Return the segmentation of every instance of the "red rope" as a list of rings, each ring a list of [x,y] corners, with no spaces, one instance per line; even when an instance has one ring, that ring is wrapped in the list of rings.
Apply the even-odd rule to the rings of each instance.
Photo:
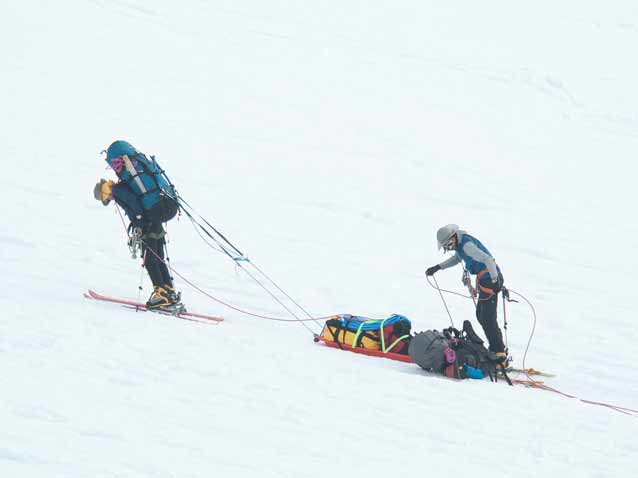
[[[246,315],[267,320],[285,322],[306,322],[318,320],[327,320],[329,317],[302,319],[288,319],[265,316],[247,311],[224,301],[213,296],[186,278],[173,267],[171,267],[171,271],[181,278],[185,282],[190,286],[202,294],[214,301],[228,308]],[[167,263],[156,253],[147,247],[146,250],[151,252],[155,257],[165,264]]]
[[[567,398],[575,399],[587,404],[605,407],[630,416],[636,416],[633,414],[638,414],[638,410],[619,406],[607,403],[583,399],[579,397],[565,393],[557,389],[544,384],[543,382],[538,381],[531,377],[525,364],[527,355],[536,326],[536,313],[534,308],[530,301],[521,294],[511,289],[507,289],[511,292],[519,296],[530,306],[534,318],[532,330],[523,357],[522,365],[528,380],[519,380],[513,379],[512,382],[552,392]],[[466,298],[474,298],[473,296],[469,296],[453,291],[446,290],[438,288],[438,283],[436,287],[431,283],[428,276],[428,282],[432,287],[437,288],[440,292],[444,292],[460,296]]]
[[[150,252],[159,260],[167,266],[173,272],[191,287],[212,300],[228,308],[246,315],[267,320],[283,322],[306,322],[329,319],[331,317],[324,317],[304,319],[288,319],[266,316],[250,312],[233,305],[215,297],[199,287],[189,280],[173,267],[170,265],[154,251],[147,246],[144,251]],[[122,221],[125,231],[127,228],[123,217],[119,208],[116,203],[116,209]],[[142,241],[144,244],[146,246],[146,242]]]

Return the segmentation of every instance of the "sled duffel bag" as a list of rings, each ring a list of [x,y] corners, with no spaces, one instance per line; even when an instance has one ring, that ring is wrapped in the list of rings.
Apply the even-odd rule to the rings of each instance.
[[[343,345],[354,348],[361,348],[371,350],[377,350],[383,353],[407,354],[411,328],[411,321],[402,315],[394,314],[385,319],[373,319],[347,314],[341,314],[329,318],[324,325],[321,335],[321,340],[325,342],[331,342],[341,347]]]

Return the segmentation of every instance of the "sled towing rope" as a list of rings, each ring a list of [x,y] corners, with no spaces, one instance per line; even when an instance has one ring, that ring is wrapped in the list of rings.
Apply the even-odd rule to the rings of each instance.
[[[320,322],[287,293],[269,276],[261,269],[244,255],[230,240],[190,205],[178,192],[176,188],[164,170],[160,169],[159,173],[166,181],[170,187],[164,193],[178,204],[179,211],[184,212],[191,222],[205,244],[218,252],[222,252],[232,259],[236,266],[245,273],[283,308],[314,335],[318,335],[303,323],[312,320],[321,328]],[[292,304],[308,316],[309,320],[302,319],[282,300],[274,294],[272,290],[261,282],[244,264],[248,265],[264,278]],[[202,231],[216,245],[212,244],[202,235]],[[189,285],[204,293],[201,289],[196,287],[192,282],[188,281]],[[200,221],[193,216],[199,216]],[[214,299],[210,295],[206,294],[209,298]],[[245,313],[237,308],[233,309]],[[260,314],[247,314],[257,316]],[[156,157],[152,156],[153,162]],[[227,306],[231,305],[223,303]]]
[[[249,271],[245,268],[241,266],[240,262],[246,262],[252,265],[256,270],[261,271],[248,260],[243,254],[239,258],[232,255],[224,245],[198,223],[197,223],[214,241],[222,247],[224,253],[231,257],[239,267],[265,290],[272,297],[294,317],[293,319],[288,319],[269,316],[253,313],[229,303],[214,296],[201,288],[182,274],[164,259],[147,247],[146,250],[154,255],[158,260],[166,265],[170,268],[171,272],[178,276],[189,286],[208,298],[230,309],[245,315],[266,320],[282,322],[298,322],[311,333],[316,338],[317,334],[305,323],[312,321],[319,324],[319,320],[324,320],[329,317],[323,317],[317,318],[312,316],[274,283],[271,279],[270,281],[295,304],[310,317],[307,319],[303,319],[298,316],[266,287]],[[122,221],[125,231],[127,230],[123,215],[116,204],[116,209]],[[224,241],[231,246],[235,252],[241,253],[224,238]],[[141,239],[142,244],[146,246],[145,241]],[[267,277],[265,273],[261,272],[264,277]],[[206,240],[207,245],[212,246]],[[190,215],[185,211],[188,217]]]
[[[321,327],[320,322],[285,291],[267,274],[247,257],[235,246],[216,228],[208,221],[200,215],[196,213],[192,207],[178,195],[178,201],[183,210],[196,229],[197,227],[207,235],[211,240],[215,242],[220,249],[216,248],[211,244],[200,234],[200,236],[206,244],[214,250],[222,252],[232,259],[236,266],[246,274],[274,300],[292,316],[311,332],[314,336],[318,335],[303,323],[309,321],[314,321],[317,326]],[[269,283],[273,287],[278,291],[295,307],[301,311],[307,316],[309,320],[303,320],[282,300],[274,294],[270,288],[266,286],[263,282],[250,271],[247,266],[251,267]],[[203,225],[192,215],[197,214],[207,227]],[[229,249],[230,247],[235,253],[233,255]],[[192,214],[186,208],[191,210]]]

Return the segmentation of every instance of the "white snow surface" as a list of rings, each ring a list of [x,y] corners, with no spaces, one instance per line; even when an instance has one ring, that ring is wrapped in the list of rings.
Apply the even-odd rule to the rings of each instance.
[[[536,307],[538,322],[526,365],[556,373],[547,383],[577,397],[637,409],[636,280],[638,237],[634,200],[638,139],[636,46],[638,42],[638,5],[632,1],[443,2],[410,0],[297,2],[293,1],[25,0],[0,3],[0,135],[2,224],[0,228],[1,296],[0,337],[0,478],[337,477],[433,476],[516,477],[630,477],[638,464],[637,417],[537,389],[474,380],[456,381],[429,374],[414,365],[344,352],[313,343],[312,335],[300,324],[257,319],[221,306],[177,279],[190,310],[223,315],[225,322],[212,327],[84,300],[85,289],[136,300],[142,268],[128,256],[125,232],[113,206],[103,207],[91,197],[98,178],[114,178],[99,153],[115,139],[124,139],[158,159],[185,198],[314,316],[349,313],[381,318],[397,312],[410,318],[416,331],[449,326],[439,294],[425,282],[424,269],[443,260],[434,240],[437,228],[452,221],[480,238],[495,256],[511,288],[524,294]],[[226,257],[206,247],[186,219],[169,223],[169,250],[174,268],[213,296],[260,315],[292,318]],[[530,309],[522,303],[508,305],[510,351],[519,367],[533,323]],[[446,296],[455,323],[470,319],[480,332],[470,300]],[[436,274],[440,286],[462,292],[460,267]],[[144,278],[142,300],[151,292]]]

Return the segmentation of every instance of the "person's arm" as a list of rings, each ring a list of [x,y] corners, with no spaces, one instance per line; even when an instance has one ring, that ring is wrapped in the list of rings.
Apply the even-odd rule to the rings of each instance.
[[[492,281],[497,283],[498,277],[498,272],[495,260],[492,256],[479,249],[475,244],[469,242],[464,245],[463,251],[471,258],[485,265]]]
[[[113,198],[119,206],[123,208],[128,218],[130,219],[132,227],[142,227],[142,220],[143,208],[141,202],[128,185],[124,183],[119,183],[114,185],[112,190]]]
[[[454,255],[443,262],[439,264],[439,268],[442,269],[446,269],[454,266],[460,263],[461,259],[458,254],[455,253]]]
[[[448,268],[456,265],[461,262],[461,258],[455,253],[454,255],[442,263],[428,268],[426,271],[426,276],[431,276],[440,270]]]

